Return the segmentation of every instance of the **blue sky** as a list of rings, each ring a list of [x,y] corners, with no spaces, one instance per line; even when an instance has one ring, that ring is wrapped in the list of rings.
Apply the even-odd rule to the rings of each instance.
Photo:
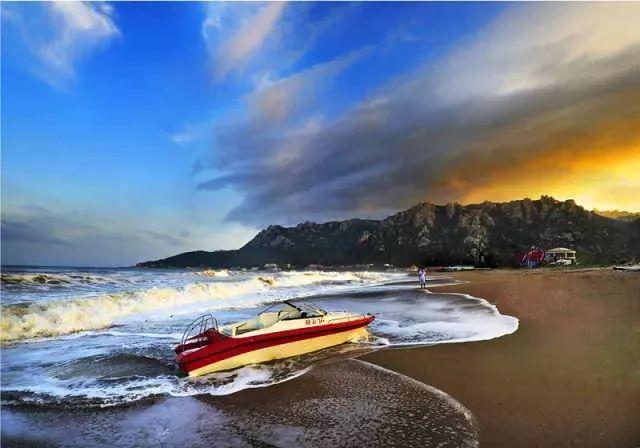
[[[446,200],[508,199],[488,182],[475,197],[476,183],[467,181],[466,152],[484,141],[477,154],[487,154],[486,174],[504,183],[503,156],[495,156],[493,148],[504,146],[517,166],[531,164],[530,154],[544,154],[549,148],[519,129],[530,150],[518,152],[487,130],[489,124],[500,130],[514,113],[513,100],[532,107],[520,113],[529,122],[582,103],[564,79],[580,60],[597,64],[635,47],[639,35],[631,27],[639,8],[631,6],[622,11],[534,5],[437,3],[37,3],[2,4],[2,174],[3,264],[124,265],[194,249],[238,248],[266,224],[365,216],[379,217],[421,200]],[[636,67],[622,64],[613,74],[610,62],[608,71],[576,84],[588,94],[623,77],[636,75]],[[552,52],[570,36],[604,28],[621,30],[622,37],[604,45],[598,38]],[[583,195],[594,206],[629,208],[627,203],[607,202],[605,189],[600,198]],[[558,131],[581,137],[590,122],[581,122]],[[538,93],[547,94],[550,82],[557,93],[541,106]],[[635,143],[621,148],[622,156],[637,155]],[[552,185],[550,193],[564,194],[563,186]],[[550,63],[561,68],[550,74],[543,73]],[[619,98],[604,98],[604,111]],[[469,132],[474,141],[459,140]],[[531,191],[545,193],[545,184]]]

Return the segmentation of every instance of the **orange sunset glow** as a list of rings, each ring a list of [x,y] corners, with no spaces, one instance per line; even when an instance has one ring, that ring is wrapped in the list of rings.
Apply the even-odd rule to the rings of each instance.
[[[504,173],[497,173],[491,177],[491,182],[473,190],[463,196],[460,202],[465,203],[481,202],[485,200],[496,201],[506,201],[525,197],[536,198],[542,195],[550,195],[558,199],[573,199],[586,209],[640,211],[640,147],[593,156],[589,154],[566,163],[559,164],[553,160],[535,160]]]

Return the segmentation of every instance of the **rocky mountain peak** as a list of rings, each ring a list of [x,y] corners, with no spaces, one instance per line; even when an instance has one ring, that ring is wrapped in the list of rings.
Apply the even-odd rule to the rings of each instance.
[[[569,247],[578,251],[578,259],[585,263],[602,263],[640,260],[640,224],[611,219],[586,210],[571,200],[559,201],[548,195],[537,199],[526,199],[501,203],[487,201],[477,204],[463,205],[456,203],[441,205],[424,202],[381,220],[354,219],[322,223],[304,222],[294,227],[269,226],[239,250],[210,252],[208,266],[260,266],[266,263],[284,263],[294,265],[321,264],[326,265],[381,264],[390,263],[396,265],[427,264],[470,264],[494,266],[513,265],[518,263],[523,252],[533,245],[544,248]],[[173,265],[171,260],[178,257],[182,266],[189,257],[183,254],[172,258],[142,264],[150,266]],[[198,264],[208,258],[198,252]]]

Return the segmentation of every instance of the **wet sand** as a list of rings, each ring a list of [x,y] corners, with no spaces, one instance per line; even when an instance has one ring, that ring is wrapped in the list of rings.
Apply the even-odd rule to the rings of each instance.
[[[225,397],[201,397],[163,398],[110,409],[51,409],[4,408],[2,412],[2,446],[421,446],[475,446],[478,436],[482,447],[580,446],[585,447],[639,447],[640,441],[640,274],[598,270],[590,271],[485,271],[445,274],[470,283],[433,288],[434,292],[461,292],[484,298],[497,305],[501,312],[520,318],[518,332],[490,341],[400,349],[384,349],[364,354],[360,359],[399,373],[392,373],[358,361],[333,357],[293,380],[265,388],[247,390]],[[450,395],[454,400],[422,383],[430,385]]]
[[[432,289],[438,292],[462,292],[484,298],[497,305],[501,312],[518,317],[521,325],[516,333],[489,341],[400,350],[386,350],[367,355],[364,359],[432,385],[450,394],[471,410],[479,424],[481,446],[490,447],[576,446],[585,447],[640,447],[640,275],[607,270],[565,271],[540,270],[536,271],[481,271],[446,274],[471,283]]]
[[[453,448],[478,446],[478,430],[471,413],[451,397],[420,382],[365,362],[351,359],[342,359],[338,362],[322,363],[306,374],[288,382],[220,397],[207,396],[160,399],[156,402],[140,402],[134,405],[102,409],[4,409],[2,417],[3,430],[2,446],[129,447],[145,446],[234,447],[368,447],[412,446]]]

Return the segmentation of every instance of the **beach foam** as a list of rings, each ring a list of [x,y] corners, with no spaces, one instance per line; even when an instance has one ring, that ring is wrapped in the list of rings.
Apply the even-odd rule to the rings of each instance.
[[[383,289],[373,293],[368,291],[347,295],[343,298],[338,297],[325,301],[319,299],[318,304],[329,308],[341,307],[360,313],[372,312],[376,318],[369,328],[375,337],[372,342],[376,344],[394,346],[419,345],[429,345],[441,343],[468,342],[492,339],[516,332],[519,322],[517,318],[501,314],[496,306],[483,299],[464,294],[446,293],[432,293],[424,290],[406,289],[399,289],[388,291]]]
[[[383,278],[382,274],[369,273],[309,271],[311,272],[285,272],[272,275],[265,274],[237,281],[203,282],[193,283],[178,287],[156,287],[140,290],[97,295],[89,295],[68,299],[58,299],[42,302],[8,305],[3,307],[0,322],[0,341],[7,342],[32,338],[57,336],[87,330],[93,330],[108,327],[122,319],[141,313],[171,311],[183,312],[186,305],[202,303],[207,305],[207,309],[212,310],[236,307],[241,308],[253,307],[266,302],[281,300],[288,297],[284,294],[267,294],[282,289],[303,287],[313,285],[362,283],[379,281]]]
[[[71,274],[53,273],[46,273],[4,273],[0,274],[1,282],[3,286],[17,285],[28,286],[57,286],[61,287],[79,285],[90,285],[92,284],[99,285],[114,283],[119,280],[105,276],[98,276],[80,272]]]
[[[2,391],[3,403],[42,406],[112,406],[157,396],[225,395],[249,388],[269,386],[302,375],[313,366],[388,347],[485,340],[508,334],[518,329],[518,319],[500,314],[496,307],[485,300],[462,294],[439,294],[416,289],[413,283],[397,282],[406,278],[403,274],[364,272],[229,272],[228,278],[201,278],[195,283],[193,273],[163,271],[144,278],[137,272],[128,272],[122,275],[135,276],[137,285],[151,278],[155,285],[168,285],[66,298],[48,295],[43,299],[26,303],[17,302],[3,306],[0,321],[3,342],[19,342],[3,346]],[[307,296],[321,307],[331,310],[345,309],[360,313],[375,313],[376,319],[369,328],[372,336],[367,343],[347,344],[302,356],[195,378],[180,377],[175,366],[175,354],[172,349],[195,313],[212,310],[221,322],[233,322],[249,318],[265,303],[291,298]]]
[[[516,317],[501,314],[496,307],[483,299],[463,294],[454,294],[472,302],[467,306],[463,305],[453,311],[444,311],[440,317],[435,319],[429,318],[423,322],[413,320],[406,322],[398,320],[381,318],[378,322],[378,328],[383,334],[388,335],[391,345],[418,345],[442,343],[456,343],[489,340],[513,333],[518,329],[519,321]]]
[[[80,359],[54,367],[38,381],[24,387],[4,387],[2,391],[4,404],[37,405],[61,405],[91,407],[107,407],[121,405],[158,396],[166,395],[181,397],[202,395],[221,396],[233,394],[242,390],[269,386],[293,379],[309,371],[311,366],[307,364],[284,361],[267,364],[247,366],[230,371],[213,373],[203,377],[194,378],[177,376],[173,368],[165,362],[148,357],[125,354],[106,355]]]
[[[230,275],[229,271],[226,269],[219,270],[207,269],[207,270],[195,272],[194,274],[199,276],[210,277],[219,277],[217,278],[225,277],[229,277]]]

